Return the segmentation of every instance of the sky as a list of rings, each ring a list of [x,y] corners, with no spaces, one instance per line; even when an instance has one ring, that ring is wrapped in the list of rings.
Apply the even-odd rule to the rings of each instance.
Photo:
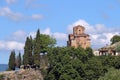
[[[11,52],[11,50],[15,50],[17,55],[20,51],[23,55],[24,44],[27,36],[28,36],[32,35],[33,39],[35,36],[35,32],[36,34],[37,29],[40,29],[40,33],[43,34],[47,34],[55,38],[56,38],[57,42],[56,46],[66,46],[66,42],[68,39],[68,34],[72,34],[72,30],[74,26],[79,25],[81,25],[85,27],[86,31],[90,36],[91,42],[91,48],[96,49],[110,44],[110,39],[111,39],[113,35],[120,35],[120,0],[0,0],[0,64],[7,64],[9,59],[9,56]]]

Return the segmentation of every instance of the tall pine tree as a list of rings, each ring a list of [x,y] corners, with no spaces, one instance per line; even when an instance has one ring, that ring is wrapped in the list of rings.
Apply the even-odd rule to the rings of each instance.
[[[41,53],[40,48],[40,32],[38,28],[37,32],[34,45],[34,64],[36,65],[40,65],[40,51]]]
[[[16,67],[20,68],[20,67],[22,63],[21,57],[21,53],[19,52],[18,56],[16,58]]]
[[[33,48],[32,37],[30,35],[30,39],[28,36],[25,43],[24,51],[23,60],[23,64],[26,65],[28,64],[31,65],[33,64],[33,54],[32,56]]]
[[[14,50],[12,51],[11,52],[9,59],[9,63],[8,63],[10,71],[11,70],[15,70],[15,65],[16,67],[15,62],[15,51]]]

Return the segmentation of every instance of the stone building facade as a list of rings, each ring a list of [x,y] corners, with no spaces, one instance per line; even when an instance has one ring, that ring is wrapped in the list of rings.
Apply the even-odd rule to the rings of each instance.
[[[73,29],[73,34],[69,34],[67,44],[67,46],[71,46],[77,48],[79,46],[80,46],[85,49],[88,47],[90,47],[90,36],[87,34],[85,34],[85,28],[83,26],[79,25],[77,27],[76,25]]]

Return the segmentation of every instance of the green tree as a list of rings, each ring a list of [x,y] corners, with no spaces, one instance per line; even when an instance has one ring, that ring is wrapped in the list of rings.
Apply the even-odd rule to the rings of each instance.
[[[41,46],[40,42],[41,44],[40,39],[40,33],[39,28],[37,31],[35,40],[34,45],[34,64],[39,65],[40,65],[40,55],[41,49],[40,46]]]
[[[120,53],[120,44],[118,44],[115,46],[115,50]]]
[[[120,70],[118,69],[110,68],[112,69],[109,69],[107,73],[106,72],[105,76],[101,76],[98,80],[120,80],[120,75],[119,77],[120,73]]]
[[[99,77],[104,75],[106,70],[105,69],[102,65],[101,61],[100,61],[94,57],[90,59],[89,59],[86,65],[85,72],[84,80],[97,80]]]
[[[104,67],[105,66],[110,67],[114,67],[115,63],[115,58],[117,57],[109,55],[107,56],[106,56],[102,63]]]
[[[84,77],[85,75],[85,66],[86,68],[85,64],[83,64],[81,60],[77,59],[75,59],[71,61],[72,67],[78,72],[81,77]]]
[[[119,35],[115,35],[111,38],[110,42],[111,40],[111,44],[113,44],[120,41],[120,36]]]
[[[22,63],[21,57],[21,53],[19,52],[18,56],[16,58],[16,67],[20,68],[20,67]]]
[[[90,58],[94,56],[92,48],[89,47],[85,49],[86,53],[88,56]]]
[[[33,46],[32,37],[30,35],[30,39],[28,36],[26,39],[24,50],[23,60],[23,64],[26,65],[28,64],[31,65],[33,64],[33,53],[32,55],[33,50]]]
[[[77,71],[73,68],[71,64],[68,64],[64,66],[62,70],[62,75],[60,76],[64,75],[65,73],[67,77],[68,74],[68,77],[72,78],[69,80],[82,80],[82,79]],[[68,80],[62,77],[64,79],[61,79],[61,76],[60,78],[60,80],[61,80]]]
[[[8,65],[10,70],[15,70],[15,50],[12,50],[9,58],[9,62]]]
[[[75,51],[76,57],[84,63],[87,62],[88,58],[88,57],[85,51],[82,47],[78,47]]]
[[[117,69],[120,69],[120,56],[116,56],[114,60],[113,67]]]
[[[53,38],[48,35],[42,34],[40,34],[40,44],[41,52],[43,52],[43,53],[48,51],[48,48],[53,48],[56,43],[56,39]]]

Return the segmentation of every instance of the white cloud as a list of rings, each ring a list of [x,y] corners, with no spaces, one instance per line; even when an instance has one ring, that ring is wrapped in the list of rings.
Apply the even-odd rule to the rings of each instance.
[[[33,40],[36,36],[36,32],[32,31],[34,32],[30,32],[28,35],[28,36],[32,36]]]
[[[58,40],[64,40],[62,41],[67,40],[67,34],[58,32],[51,32],[50,28],[46,28],[46,29],[41,31],[42,34],[46,34],[51,36],[52,37],[57,39]]]
[[[51,35],[52,33],[50,29],[51,28],[46,28],[45,30],[41,30],[41,33],[44,34]]]
[[[43,16],[40,14],[34,14],[30,17],[35,20],[43,19]]]
[[[113,35],[118,34],[119,34],[119,32],[120,28],[110,28],[109,26],[109,28],[102,24],[99,24],[91,25],[87,22],[84,20],[81,19],[77,21],[68,26],[68,33],[72,33],[73,27],[79,25],[81,25],[85,27],[86,29],[86,33],[90,34],[91,40],[91,46],[94,48],[99,48],[105,46],[106,44],[110,44],[110,39],[111,39]]]
[[[16,21],[18,21],[24,18],[23,14],[14,12],[8,7],[4,7],[0,8],[0,16],[4,16]]]
[[[10,35],[9,39],[12,40],[18,41],[22,42],[25,41],[27,34],[25,31],[19,30],[15,32],[11,35]],[[12,37],[11,38],[11,36],[12,36]]]
[[[5,3],[12,4],[17,2],[17,0],[16,0],[4,0],[7,2]]]
[[[0,50],[11,50],[15,49],[16,50],[23,50],[24,46],[24,43],[22,43],[15,41],[0,41]]]
[[[12,49],[23,51],[24,47],[24,43],[27,36],[27,33],[21,30],[19,30],[15,32],[10,35],[7,39],[8,40],[0,40],[0,50],[14,50]]]
[[[27,36],[27,33],[21,30],[19,30],[13,33],[5,40],[0,40],[0,50],[14,50],[12,49],[23,51],[24,47],[24,43]]]
[[[10,8],[6,6],[7,7],[1,7],[0,10],[0,16],[3,16],[13,20],[16,21],[30,20],[32,19],[33,20],[38,20],[43,19],[43,16],[40,14],[32,14],[31,16],[27,16],[19,12],[13,12]]]
[[[63,33],[56,32],[51,35],[58,40],[65,40],[66,42],[67,38],[67,34]]]

